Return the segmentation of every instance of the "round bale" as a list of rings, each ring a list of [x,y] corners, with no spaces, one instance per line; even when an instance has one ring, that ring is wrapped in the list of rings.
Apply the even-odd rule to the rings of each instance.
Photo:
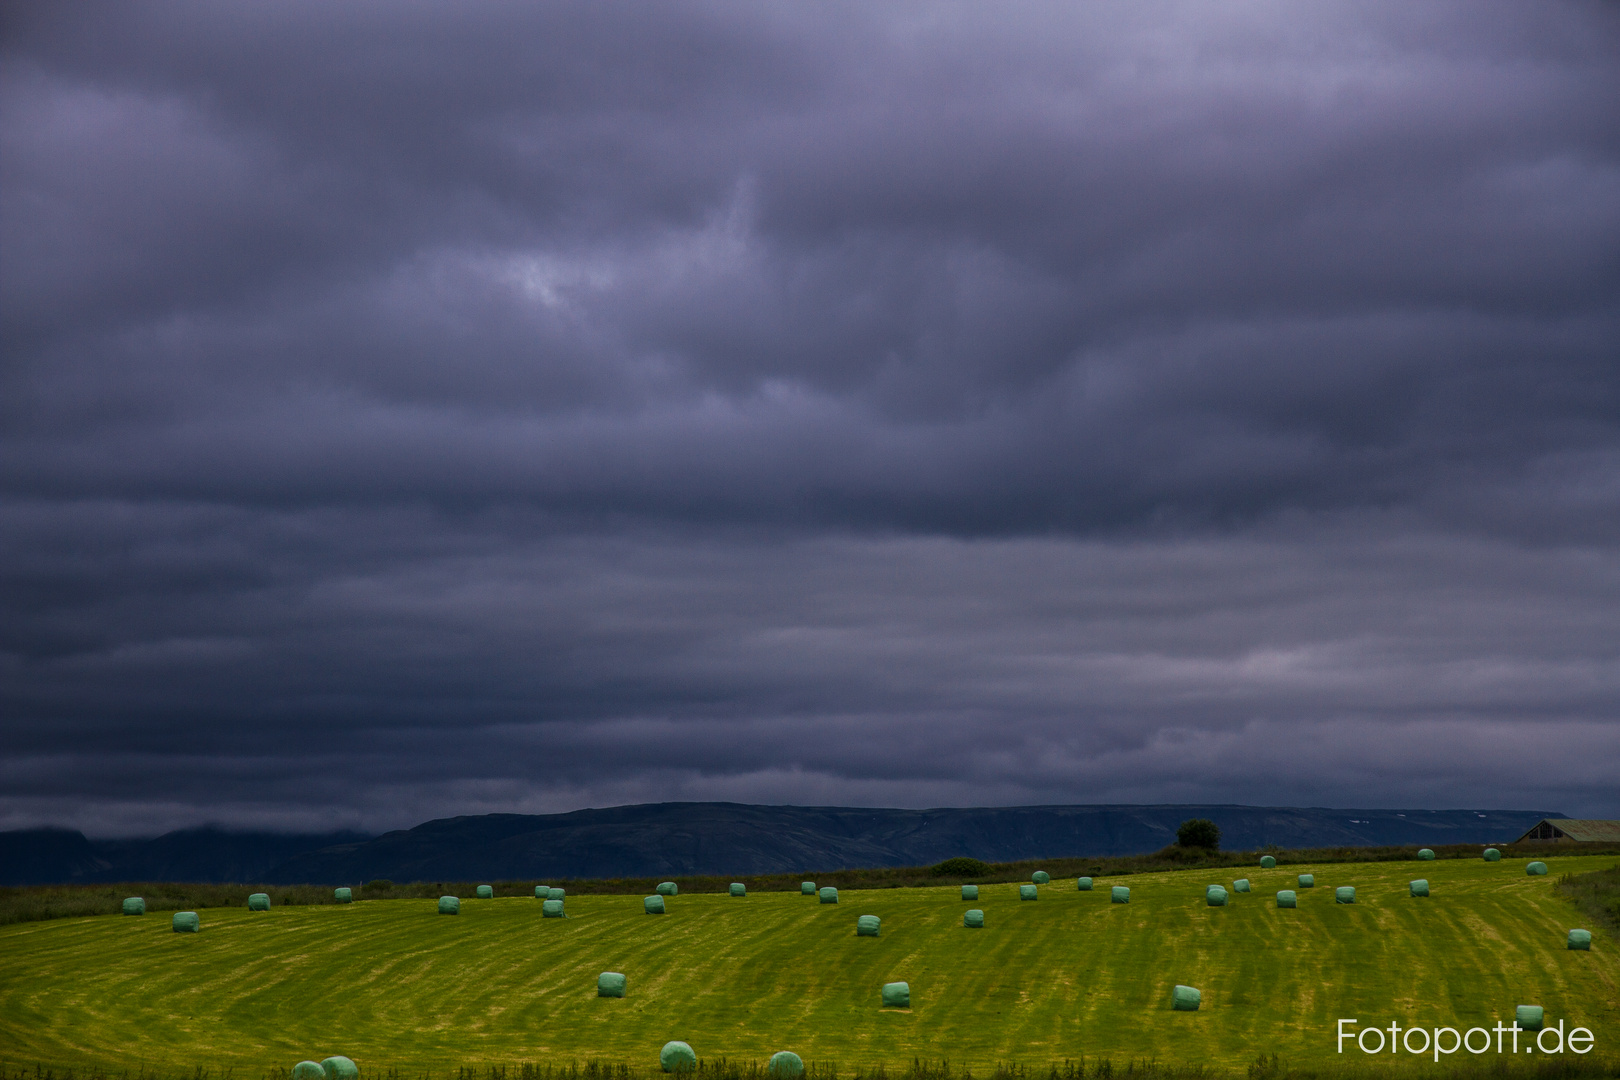
[[[1590,951],[1592,938],[1591,932],[1584,929],[1572,929],[1568,932],[1567,941],[1568,950]]]
[[[1032,901],[1038,899],[1038,887],[1033,884],[1023,884],[1019,886],[1019,898],[1023,901]]]
[[[1277,867],[1277,860],[1272,855],[1264,855],[1260,861],[1260,867],[1269,869]]]
[[[1300,874],[1297,878],[1297,888],[1302,889],[1314,888],[1314,874]]]
[[[548,899],[542,903],[542,918],[565,918],[565,901],[561,899]]]
[[[566,894],[563,888],[553,887],[548,889],[546,899],[560,902],[565,900]]]
[[[1492,862],[1500,861],[1501,855],[1500,851],[1493,847],[1486,847],[1482,853],[1483,861]]]
[[[1226,906],[1228,899],[1228,893],[1222,885],[1213,884],[1206,887],[1206,904],[1211,907]]]
[[[334,890],[334,901],[341,904],[351,903],[353,901],[352,890],[350,887],[339,887]]]
[[[1356,891],[1354,887],[1350,886],[1340,886],[1335,889],[1335,904],[1354,904]]]
[[[984,928],[984,912],[980,909],[970,909],[964,913],[963,924],[965,928]]]
[[[729,895],[733,897],[745,897],[747,892],[745,883],[738,882],[734,882],[729,885]]]
[[[881,1006],[887,1008],[899,1008],[906,1009],[910,1008],[909,985],[906,981],[884,983],[881,992]]]
[[[661,1068],[666,1072],[693,1072],[697,1066],[697,1058],[691,1046],[685,1042],[671,1040],[662,1047],[659,1057]]]
[[[1417,879],[1409,882],[1409,895],[1413,897],[1426,897],[1430,896],[1429,883],[1427,879]]]
[[[644,898],[644,912],[648,914],[658,915],[662,915],[666,913],[665,901],[662,895],[654,894]]]
[[[856,935],[861,936],[879,937],[880,933],[880,927],[881,921],[879,917],[872,915],[863,915],[857,918]]]
[[[975,901],[979,899],[979,890],[977,885],[963,885],[961,888],[961,899],[965,901]]]
[[[357,1065],[352,1059],[342,1055],[334,1055],[322,1060],[320,1064],[327,1080],[358,1080],[359,1072]]]
[[[127,916],[137,916],[145,914],[145,906],[144,899],[140,897],[131,897],[123,900],[122,905],[122,913]]]
[[[1038,885],[1050,883],[1050,875],[1047,871],[1040,870],[1033,873],[1031,879],[1032,883]]]
[[[271,904],[268,894],[264,893],[254,893],[249,896],[247,906],[249,911],[266,911],[270,910]]]
[[[200,931],[200,921],[196,912],[176,912],[172,918],[172,928],[175,933],[195,933]]]
[[[1130,895],[1130,887],[1116,885],[1111,888],[1111,902],[1115,904],[1124,904],[1129,903]]]
[[[1540,1031],[1543,1025],[1544,1017],[1544,1010],[1542,1006],[1536,1005],[1518,1005],[1515,1011],[1515,1026],[1519,1029],[1525,1031]]]
[[[494,891],[491,885],[479,885],[476,889],[476,896],[480,899],[492,899],[494,896]]]
[[[534,889],[534,894],[535,898],[544,900],[549,898],[549,887],[545,885],[537,885]]]
[[[459,901],[458,897],[446,895],[439,898],[438,905],[438,913],[441,915],[459,915]]]
[[[1526,874],[1529,876],[1543,876],[1548,873],[1548,869],[1545,863],[1540,861],[1532,861],[1526,867]]]
[[[1279,908],[1297,908],[1297,896],[1295,890],[1279,890],[1276,895],[1276,906]]]
[[[772,1055],[767,1064],[766,1073],[774,1080],[796,1080],[804,1074],[804,1064],[799,1055],[790,1051],[778,1051]]]
[[[1189,986],[1179,984],[1174,987],[1172,997],[1172,1010],[1177,1011],[1197,1011],[1201,1003],[1201,993],[1199,989]]]
[[[306,1060],[295,1065],[290,1074],[292,1080],[326,1080],[326,1073],[319,1062]]]
[[[611,998],[624,998],[626,989],[626,978],[624,974],[615,972],[603,972],[598,975],[597,990],[598,997]]]
[[[655,888],[655,892],[664,896],[673,897],[678,895],[678,883],[671,881],[666,881],[658,884]]]
[[[1251,892],[1251,887],[1248,879],[1237,879],[1233,884],[1233,891],[1239,893],[1247,893]]]
[[[802,881],[800,886],[801,890],[801,895],[815,895],[817,892],[817,886],[815,882],[811,881]]]
[[[1077,891],[1093,891],[1093,879],[1090,877],[1079,877],[1077,880]]]
[[[835,887],[827,886],[819,889],[819,902],[822,904],[838,904],[838,892]]]
[[[1417,859],[1425,861],[1433,861],[1436,857],[1434,851],[1428,848],[1421,848],[1417,854]]]

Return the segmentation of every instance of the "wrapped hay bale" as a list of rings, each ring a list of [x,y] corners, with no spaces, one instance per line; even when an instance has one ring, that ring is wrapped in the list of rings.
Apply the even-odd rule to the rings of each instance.
[[[1032,901],[1038,899],[1038,887],[1033,884],[1024,884],[1019,886],[1019,898],[1023,901]]]
[[[565,900],[565,890],[562,888],[553,887],[548,889],[546,899],[560,902]]]
[[[1540,1031],[1543,1025],[1544,1017],[1544,1010],[1542,1006],[1534,1005],[1518,1005],[1515,1011],[1515,1026],[1522,1031]]]
[[[352,1059],[342,1055],[334,1055],[322,1060],[320,1064],[327,1080],[358,1080],[359,1072],[357,1065]]]
[[[1260,867],[1268,869],[1274,868],[1278,865],[1276,859],[1270,855],[1264,855],[1260,861]]]
[[[1300,874],[1297,878],[1297,888],[1302,889],[1314,888],[1314,874]]]
[[[969,909],[964,915],[963,924],[965,928],[984,928],[984,912],[980,909]]]
[[[1341,886],[1336,888],[1335,893],[1335,904],[1354,904],[1356,891],[1354,887],[1348,886]]]
[[[881,1006],[888,1008],[910,1008],[909,989],[909,983],[901,981],[884,984],[881,991]]]
[[[1179,984],[1174,987],[1172,997],[1172,1010],[1177,1011],[1197,1011],[1201,1003],[1201,993],[1199,989]]]
[[[1417,879],[1409,882],[1409,895],[1413,897],[1427,897],[1430,895],[1429,888],[1429,883],[1427,879]]]
[[[1044,871],[1037,871],[1032,874],[1031,882],[1037,885],[1048,884],[1051,880],[1048,872]]]
[[[815,882],[811,881],[803,881],[801,884],[801,895],[815,895],[817,892],[817,886]]]
[[[738,882],[732,882],[729,887],[729,895],[733,897],[742,897],[746,896],[746,884]]]
[[[137,916],[145,914],[145,906],[144,899],[140,897],[131,897],[123,900],[122,905],[122,914],[129,916]]]
[[[565,902],[561,899],[548,899],[542,903],[542,918],[565,918]]]
[[[1483,850],[1482,857],[1484,861],[1491,862],[1500,861],[1501,855],[1500,851],[1493,847],[1489,847]]]
[[[353,902],[352,889],[348,887],[339,887],[334,890],[334,900],[338,903],[343,904]]]
[[[1228,898],[1227,892],[1223,886],[1214,883],[1206,888],[1206,906],[1226,906]]]
[[[644,912],[648,914],[662,915],[666,913],[664,897],[661,895],[655,894],[644,898]]]
[[[441,915],[459,915],[459,901],[458,897],[446,895],[439,898],[438,905],[438,913]]]
[[[1093,879],[1090,877],[1079,877],[1077,880],[1077,891],[1093,891]]]
[[[1528,864],[1526,868],[1526,874],[1529,876],[1543,876],[1548,873],[1548,869],[1545,863],[1540,861],[1533,861]]]
[[[320,1063],[306,1060],[295,1065],[291,1071],[291,1080],[325,1080],[326,1074]]]
[[[549,898],[549,887],[545,885],[537,885],[534,889],[534,898],[545,900]]]
[[[838,893],[835,887],[828,886],[820,888],[818,894],[820,904],[838,904]]]
[[[1276,906],[1279,908],[1297,908],[1297,896],[1295,890],[1280,890],[1276,895]]]
[[[1436,858],[1434,851],[1428,848],[1423,848],[1418,851],[1417,856],[1418,860],[1431,861]]]
[[[1582,929],[1572,929],[1568,932],[1567,941],[1568,950],[1590,951],[1592,936],[1589,930]]]
[[[963,885],[961,888],[961,899],[965,901],[975,901],[979,899],[979,890],[977,885]]]
[[[1250,883],[1248,879],[1237,879],[1233,884],[1233,891],[1239,893],[1251,893],[1251,888]]]
[[[678,884],[672,881],[666,881],[658,884],[655,888],[655,892],[662,896],[673,897],[678,895]]]
[[[878,937],[880,933],[880,927],[881,921],[879,917],[872,915],[864,915],[857,918],[856,936],[865,936]]]
[[[659,1057],[661,1068],[666,1072],[691,1072],[696,1070],[697,1062],[695,1052],[685,1041],[668,1041],[662,1048]]]
[[[480,899],[491,899],[495,896],[492,886],[486,885],[479,885],[476,889],[476,896]]]
[[[1111,888],[1111,902],[1115,904],[1124,904],[1129,903],[1130,895],[1130,888],[1125,886],[1120,886],[1116,885]]]
[[[603,972],[598,976],[597,987],[598,997],[613,998],[624,998],[626,990],[626,978],[624,974],[615,972]]]
[[[796,1080],[804,1074],[804,1063],[798,1054],[788,1051],[778,1051],[772,1055],[767,1064],[766,1073],[774,1080]]]
[[[200,931],[200,921],[196,912],[176,912],[172,918],[172,928],[175,933],[195,933]]]
[[[248,910],[253,911],[266,911],[270,910],[271,904],[268,894],[264,893],[254,893],[249,896],[247,904]]]

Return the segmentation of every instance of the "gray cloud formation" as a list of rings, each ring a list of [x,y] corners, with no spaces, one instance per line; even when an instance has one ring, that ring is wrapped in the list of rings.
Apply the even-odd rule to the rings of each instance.
[[[894,804],[1132,800],[1556,804],[1573,813],[1619,813],[1612,778],[1620,768],[1620,259],[1620,16],[1605,4],[1276,7],[590,4],[434,6],[93,5],[9,12],[0,80],[0,554],[4,554],[2,826],[60,820],[106,834],[195,822],[393,827],[439,813],[697,797]]]

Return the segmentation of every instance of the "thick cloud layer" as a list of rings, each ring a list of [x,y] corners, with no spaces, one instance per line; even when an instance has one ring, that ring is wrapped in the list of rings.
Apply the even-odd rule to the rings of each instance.
[[[1051,6],[73,4],[8,12],[0,80],[0,702],[0,826],[54,821],[117,834],[210,820],[292,827],[405,825],[438,814],[688,797],[915,805],[1110,800],[1558,805],[1570,813],[1620,814],[1620,113],[1620,16],[1611,5]]]

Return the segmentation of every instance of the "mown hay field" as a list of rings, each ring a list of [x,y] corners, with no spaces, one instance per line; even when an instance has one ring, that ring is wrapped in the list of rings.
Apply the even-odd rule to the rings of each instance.
[[[841,891],[837,906],[787,892],[668,897],[665,916],[644,915],[640,896],[570,896],[565,919],[544,919],[534,897],[463,898],[460,916],[439,916],[434,900],[365,901],[353,905],[204,911],[200,934],[173,934],[167,914],[62,919],[0,927],[0,1059],[65,1067],[237,1068],[245,1074],[341,1052],[368,1071],[426,1069],[473,1063],[602,1059],[646,1065],[667,1039],[685,1039],[703,1056],[762,1061],[778,1049],[851,1068],[942,1058],[979,1068],[1013,1060],[1035,1066],[1077,1057],[1243,1066],[1265,1053],[1296,1063],[1335,1063],[1335,1021],[1346,1016],[1366,1025],[1489,1026],[1528,1003],[1596,1034],[1595,1057],[1620,1058],[1620,942],[1600,931],[1589,953],[1566,950],[1566,933],[1582,919],[1553,886],[1559,876],[1612,866],[1614,857],[1549,857],[1549,877],[1526,877],[1521,861],[1321,864],[1240,871],[1254,887],[1216,908],[1204,902],[1210,871],[1156,873],[1108,880],[1131,886],[1130,904],[1111,904],[1108,889],[1079,892],[1072,877],[1041,886],[1037,902],[1020,902],[1016,883],[986,886],[968,903],[956,887]],[[1278,910],[1273,897],[1305,871],[1316,876],[1294,910]],[[909,1011],[879,1009],[883,983],[910,983]],[[607,970],[627,975],[624,999],[597,997],[597,976]],[[1202,990],[1197,1013],[1170,1010],[1176,983]],[[857,916],[880,916],[880,937],[856,936]],[[968,907],[985,911],[984,929],[962,928]],[[1428,878],[1432,896],[1410,898],[1408,881]],[[1355,904],[1335,904],[1338,885],[1356,886]]]

